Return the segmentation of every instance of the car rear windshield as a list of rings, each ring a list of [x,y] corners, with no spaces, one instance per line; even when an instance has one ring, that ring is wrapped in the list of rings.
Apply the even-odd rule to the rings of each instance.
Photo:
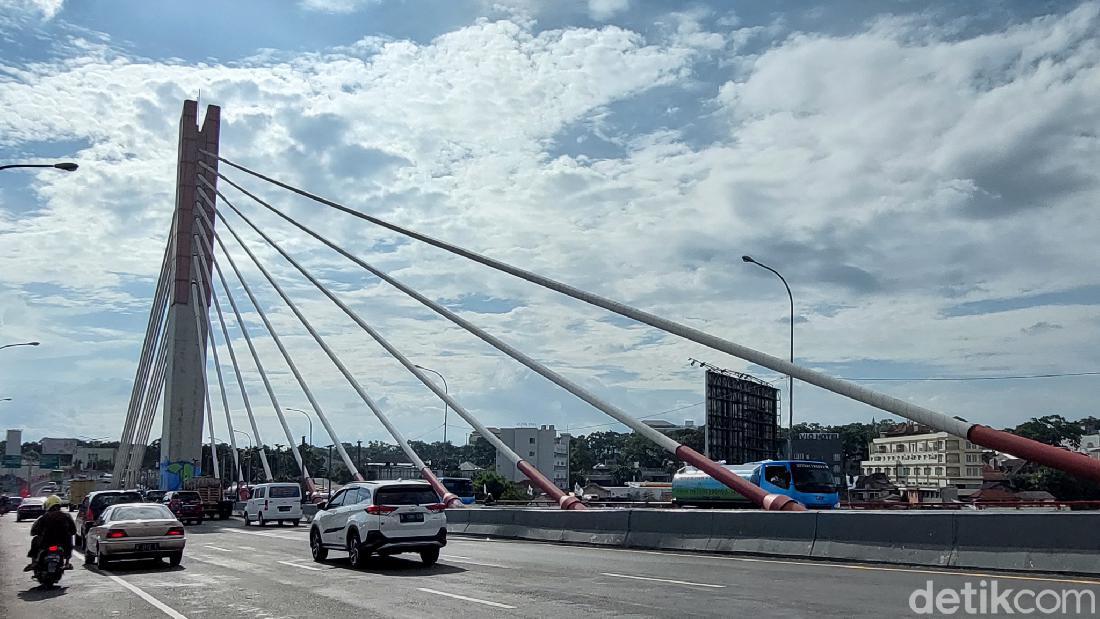
[[[474,496],[474,488],[471,480],[463,478],[445,478],[440,480],[446,489],[461,497]]]
[[[430,487],[382,487],[375,494],[375,504],[382,505],[418,505],[433,504],[438,502],[438,497]]]
[[[269,488],[269,498],[300,498],[300,490],[298,486],[273,486]]]
[[[137,492],[120,492],[116,493],[102,494],[96,496],[92,499],[91,506],[93,510],[98,510],[117,503],[138,503],[142,502],[142,497]]]
[[[120,507],[113,509],[110,515],[111,521],[132,520],[167,519],[174,519],[175,517],[170,510],[163,506],[159,505],[153,505],[143,504],[130,507]]]
[[[201,502],[201,497],[197,492],[190,491],[186,492],[177,492],[174,497],[184,503],[196,503]]]

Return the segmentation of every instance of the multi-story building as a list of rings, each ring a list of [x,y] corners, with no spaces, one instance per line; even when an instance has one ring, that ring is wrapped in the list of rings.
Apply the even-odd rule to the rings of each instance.
[[[843,443],[838,433],[818,432],[795,434],[792,440],[793,455],[791,459],[817,461],[826,463],[830,468],[834,478],[834,483],[840,484],[843,480],[844,472],[844,461]]]
[[[502,442],[531,464],[563,490],[569,490],[569,448],[571,435],[564,433],[559,435],[553,425],[544,425],[539,427],[489,428]],[[519,482],[528,478],[509,460],[498,453],[496,461],[496,471],[510,481]]]
[[[1100,434],[1086,434],[1081,437],[1079,451],[1086,454],[1095,459],[1100,459]]]
[[[108,447],[87,447],[79,446],[75,448],[72,457],[72,465],[78,467],[82,470],[108,470],[112,469],[115,457],[116,449]]]
[[[968,496],[982,486],[982,448],[962,438],[943,432],[928,432],[907,424],[901,429],[873,439],[869,447],[869,459],[861,462],[863,474],[883,473],[900,488],[917,488],[922,499],[941,498],[944,488],[955,488],[960,498]]]

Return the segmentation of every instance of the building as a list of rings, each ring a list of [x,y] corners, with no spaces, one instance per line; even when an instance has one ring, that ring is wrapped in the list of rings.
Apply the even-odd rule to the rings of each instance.
[[[538,427],[489,428],[502,442],[535,467],[558,487],[564,490],[569,490],[569,447],[571,436],[565,433],[559,435],[553,425],[545,425]],[[498,452],[496,460],[496,471],[507,479],[513,482],[526,481],[526,476],[509,460]]]
[[[962,438],[943,432],[927,432],[928,428],[911,424],[905,424],[873,440],[869,447],[869,459],[860,463],[864,475],[883,473],[898,486],[905,489],[917,488],[922,499],[938,499],[944,497],[944,488],[949,488],[948,495],[953,495],[956,488],[958,498],[965,498],[982,487],[983,478],[982,448]]]
[[[683,425],[678,425],[674,423],[662,420],[644,420],[642,423],[666,435],[676,431],[687,430],[693,430],[697,429],[693,420],[686,420]]]
[[[843,479],[844,471],[844,462],[843,443],[838,433],[830,433],[817,432],[813,433],[798,433],[792,439],[792,459],[799,460],[807,460],[823,462],[830,466],[836,484],[840,485]]]
[[[776,456],[778,420],[777,416],[778,390],[751,376],[729,371],[708,368],[706,375],[706,455],[715,460],[722,460],[731,464],[739,464],[772,458]]]
[[[81,470],[112,470],[114,463],[116,449],[107,447],[87,447],[77,446],[72,455],[72,466],[79,468]]]
[[[1081,437],[1079,451],[1086,454],[1091,458],[1096,459],[1100,459],[1100,434],[1088,434]]]

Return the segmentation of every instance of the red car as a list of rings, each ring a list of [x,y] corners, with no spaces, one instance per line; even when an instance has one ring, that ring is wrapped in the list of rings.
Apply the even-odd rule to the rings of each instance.
[[[169,491],[163,496],[162,503],[168,507],[178,519],[185,524],[202,524],[204,517],[204,510],[201,498],[198,492],[192,491]]]

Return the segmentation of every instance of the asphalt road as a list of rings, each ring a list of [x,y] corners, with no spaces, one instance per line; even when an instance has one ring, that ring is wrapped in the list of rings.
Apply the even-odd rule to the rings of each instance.
[[[213,618],[338,617],[515,616],[626,616],[879,617],[908,615],[910,594],[932,580],[934,589],[961,589],[967,581],[976,589],[996,578],[1000,588],[1090,590],[1100,601],[1100,580],[1033,575],[979,574],[933,570],[662,552],[621,550],[453,537],[436,566],[424,569],[415,554],[376,560],[364,570],[350,569],[342,553],[333,553],[329,561],[319,565],[310,560],[306,526],[296,529],[290,527],[244,528],[239,520],[209,522],[188,529],[184,562],[177,569],[155,561],[118,564],[104,573],[74,558],[75,569],[65,574],[60,588],[44,591],[22,570],[31,522],[16,523],[10,514],[0,518],[0,617],[132,617]]]

